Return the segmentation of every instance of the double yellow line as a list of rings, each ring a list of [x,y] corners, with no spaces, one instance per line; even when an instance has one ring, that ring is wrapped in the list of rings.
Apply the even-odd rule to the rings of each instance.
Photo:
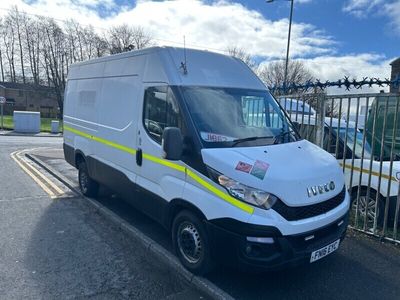
[[[29,151],[27,150],[14,151],[10,156],[18,165],[24,171],[44,190],[51,198],[55,198],[59,197],[65,193],[64,191],[48,178],[36,168],[32,165],[27,162],[22,156],[24,152]]]

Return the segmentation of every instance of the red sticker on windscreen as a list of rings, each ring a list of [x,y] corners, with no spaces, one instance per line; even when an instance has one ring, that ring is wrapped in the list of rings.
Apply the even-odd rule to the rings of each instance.
[[[244,173],[249,173],[251,170],[253,166],[247,163],[240,161],[239,161],[235,169],[239,171],[246,172]]]

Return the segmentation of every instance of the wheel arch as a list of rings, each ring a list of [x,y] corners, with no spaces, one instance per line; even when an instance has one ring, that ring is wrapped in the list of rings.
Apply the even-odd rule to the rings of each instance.
[[[169,202],[167,213],[165,221],[165,227],[170,231],[175,217],[180,211],[184,210],[188,210],[190,211],[199,217],[202,221],[207,219],[203,212],[196,206],[192,203],[186,200],[179,198],[175,198]]]
[[[74,164],[75,162],[75,167],[78,168],[80,163],[82,162],[86,162],[86,157],[82,151],[80,150],[75,150],[75,157]]]

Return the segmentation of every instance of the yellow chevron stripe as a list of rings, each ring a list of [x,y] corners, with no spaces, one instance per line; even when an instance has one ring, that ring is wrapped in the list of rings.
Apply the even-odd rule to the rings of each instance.
[[[216,195],[223,200],[240,209],[250,214],[254,213],[254,207],[248,205],[241,201],[218,189],[195,173],[184,166],[172,162],[143,152],[143,158],[153,162],[176,170],[185,173],[194,180],[202,186],[208,190]],[[98,142],[119,150],[129,153],[133,155],[136,154],[137,150],[93,135],[86,133],[76,129],[69,126],[64,126],[64,130],[65,130],[78,135]]]
[[[362,169],[358,167],[354,166],[352,167],[351,165],[345,164],[344,167],[347,169],[354,170],[362,173],[374,175],[379,177],[380,173],[375,171],[371,171],[366,169]],[[396,178],[386,174],[382,174],[381,177],[389,180],[393,180],[393,181],[397,182],[397,180]],[[341,166],[343,166],[343,164],[344,163],[340,163]]]

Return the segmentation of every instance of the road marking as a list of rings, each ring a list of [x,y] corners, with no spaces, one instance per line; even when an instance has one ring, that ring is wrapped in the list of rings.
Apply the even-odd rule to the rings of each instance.
[[[54,193],[44,184],[33,174],[15,157],[15,153],[14,151],[11,155],[11,156],[16,163],[39,185],[51,198],[55,198],[56,197]]]
[[[32,170],[38,175],[47,183],[57,192],[60,194],[64,194],[64,191],[55,184],[42,173],[30,164],[23,159],[22,159],[31,170]]]
[[[30,164],[25,161],[25,160],[19,155],[27,150],[14,151],[16,152],[11,153],[11,157],[20,167],[22,169],[45,191],[52,199],[62,196],[65,192],[48,178],[42,173]]]

